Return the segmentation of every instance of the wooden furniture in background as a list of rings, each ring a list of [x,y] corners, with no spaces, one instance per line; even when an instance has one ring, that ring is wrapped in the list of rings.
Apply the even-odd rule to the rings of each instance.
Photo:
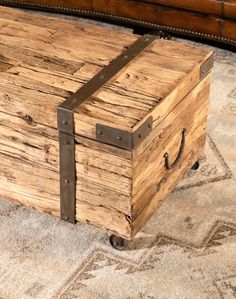
[[[24,8],[30,8],[82,15],[117,21],[128,25],[128,23],[143,27],[172,32],[188,36],[194,36],[200,38],[218,41],[236,46],[236,0],[186,0],[182,1],[176,0],[136,0],[132,1],[126,0],[79,0],[81,1],[72,0],[0,0],[0,4],[5,5],[16,6]]]

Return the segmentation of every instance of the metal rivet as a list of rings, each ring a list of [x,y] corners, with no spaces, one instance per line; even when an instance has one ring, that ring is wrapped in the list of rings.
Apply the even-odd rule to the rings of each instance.
[[[100,80],[102,80],[104,79],[104,75],[100,75],[99,79],[100,77]]]
[[[65,120],[63,120],[63,124],[66,125],[69,123]]]
[[[124,55],[123,58],[126,59],[129,57],[126,55]]]
[[[69,220],[69,217],[67,216],[62,217],[65,219],[63,220]]]
[[[98,135],[102,135],[104,133],[100,130],[98,130],[97,133]]]
[[[140,133],[138,136],[141,140],[142,136]]]
[[[150,124],[148,124],[148,128],[151,128],[152,125]]]
[[[70,145],[70,141],[68,140],[66,140],[65,143],[66,145]]]
[[[70,180],[66,179],[65,178],[65,183],[70,184]]]
[[[121,136],[117,136],[117,140],[122,140],[122,137]]]

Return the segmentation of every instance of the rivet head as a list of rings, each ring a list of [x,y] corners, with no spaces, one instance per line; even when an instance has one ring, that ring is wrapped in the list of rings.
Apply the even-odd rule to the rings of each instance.
[[[118,135],[117,138],[117,140],[122,140],[122,137]]]
[[[68,184],[70,184],[70,180],[66,179],[65,178],[65,183]]]
[[[98,130],[97,133],[98,135],[102,135],[104,133],[100,130]]]
[[[129,57],[126,55],[124,55],[123,58],[126,59]]]
[[[148,128],[152,128],[150,127],[152,126],[149,122],[148,127]]]
[[[100,80],[102,80],[104,79],[104,75],[100,75],[99,79],[100,77]]]
[[[69,220],[69,217],[68,216],[64,216],[63,219],[65,220]]]
[[[68,123],[67,120],[63,120],[62,124],[63,123],[65,125],[69,124]]]

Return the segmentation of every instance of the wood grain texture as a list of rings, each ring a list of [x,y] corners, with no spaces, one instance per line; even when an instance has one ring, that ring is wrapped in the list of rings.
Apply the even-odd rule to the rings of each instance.
[[[108,230],[127,239],[132,238],[150,216],[163,198],[174,186],[188,166],[203,148],[210,81],[209,76],[201,82],[199,76],[201,64],[213,53],[206,49],[164,40],[157,40],[87,100],[75,111],[76,171],[76,219]],[[57,121],[57,106],[68,98],[114,58],[138,38],[134,35],[95,26],[85,22],[58,19],[0,7],[0,176],[1,196],[59,217],[60,211],[59,176],[59,151]],[[154,121],[152,133],[133,151],[123,149],[96,141],[95,130],[96,124],[100,123],[133,132],[151,115]],[[176,171],[166,173],[163,168],[163,150],[170,152],[171,157],[176,157],[182,125],[190,129],[186,140],[196,146],[193,154],[188,143],[185,155],[186,162]],[[160,186],[155,197],[154,192],[158,182]],[[165,185],[163,177],[168,181]]]
[[[49,213],[59,217],[59,187],[58,164],[58,135],[57,130],[38,124],[30,125],[22,119],[5,113],[0,112],[0,129],[1,133],[0,146],[0,175],[1,197],[17,201],[24,205],[33,207],[41,211]]]
[[[209,74],[199,85],[184,98],[176,108],[171,111],[168,115],[151,133],[146,142],[150,144],[141,151],[139,147],[133,154],[133,169],[132,192],[132,234],[135,234],[151,216],[164,198],[174,188],[184,172],[193,165],[203,151],[204,146],[210,87],[211,78]],[[180,143],[182,137],[181,133],[184,128],[188,129],[185,144],[184,153],[180,162],[173,170],[167,170],[164,164],[164,154],[168,152],[170,159],[170,163],[173,163],[177,156],[179,151]]]
[[[199,1],[193,0],[189,1],[169,0],[136,0],[132,1],[126,0],[93,0],[89,1],[63,0],[36,0],[28,1],[16,0],[2,1],[0,0],[0,4],[28,8],[32,8],[56,12],[63,12],[69,14],[82,15],[99,18],[118,21],[127,24],[137,25],[138,27],[154,29],[167,31],[189,36],[194,36],[198,38],[208,39],[230,44],[235,46],[236,42],[236,34],[234,30],[236,21],[236,0],[204,0]],[[226,21],[231,18],[230,22]],[[227,26],[227,30],[223,29]]]
[[[159,106],[168,98],[174,105],[199,82],[199,72],[201,64],[208,59],[212,52],[206,49],[198,48],[189,45],[176,43],[176,42],[157,39],[152,45],[145,50],[125,68],[124,68],[106,84],[94,95],[80,106],[75,112],[75,131],[94,139],[95,137],[95,127],[97,123],[129,131],[134,131],[143,123],[152,111],[160,114],[161,109],[155,109]],[[154,115],[155,120],[159,115]],[[177,90],[175,86],[180,86]]]
[[[75,111],[75,132],[84,136],[95,139],[95,127],[97,122],[106,125],[130,131],[136,125],[169,95],[181,81],[182,85],[187,85],[188,75],[196,70],[196,64],[201,65],[209,56],[208,49],[162,40],[157,41],[139,56]],[[50,28],[50,23],[58,22],[51,18],[47,23],[47,28],[36,25],[38,20],[25,23],[24,18],[15,21],[15,12],[13,9],[13,19],[0,17],[0,26],[2,21],[2,27],[0,35],[3,44],[9,45],[11,54],[14,45],[17,41],[18,48],[23,52],[26,48],[29,53],[34,53],[30,67],[27,66],[28,54],[23,64],[19,61],[13,61],[11,57],[3,56],[2,61],[11,65],[6,74],[9,85],[23,84],[28,85],[33,81],[32,94],[39,90],[42,94],[45,89],[45,84],[55,87],[54,95],[64,96],[57,89],[68,90],[67,98],[70,92],[74,92],[92,77],[99,70],[89,65],[96,65],[103,61],[99,66],[102,67],[115,57],[128,45],[125,38],[123,46],[111,47],[110,30],[101,31],[100,39],[93,39],[93,34],[85,35],[83,30],[76,32],[66,32],[67,26],[62,31]],[[37,107],[37,113],[28,110],[35,122],[45,123],[38,111],[45,110],[45,100],[37,101],[37,96],[33,94],[30,98],[32,105]],[[55,118],[56,107],[64,100],[59,97],[53,99],[47,109],[47,125],[56,127]],[[51,66],[55,60],[63,65],[63,60],[70,67],[75,60],[78,68],[73,75],[55,71]],[[45,67],[39,67],[34,60],[35,54],[38,61],[42,53],[47,53],[49,64],[45,71]],[[192,84],[186,92],[190,90],[198,83],[199,79],[191,76]],[[144,82],[147,89],[143,94],[143,87]],[[130,42],[134,40],[134,36],[130,35]],[[96,42],[96,56],[93,51]],[[5,47],[4,55],[9,52]],[[7,82],[2,82],[7,89]],[[119,38],[123,39],[123,32]],[[26,114],[26,110],[20,113]],[[40,59],[45,61],[45,57]],[[183,61],[188,62],[183,65]],[[162,51],[163,47],[167,50]],[[41,42],[44,37],[45,41]],[[40,86],[43,81],[44,85]],[[117,32],[117,36],[121,33]]]
[[[0,170],[1,196],[19,202],[24,205],[33,207],[40,211],[47,212],[57,217],[60,213],[58,137],[56,118],[57,106],[70,96],[91,78],[105,65],[127,47],[137,37],[116,31],[119,41],[111,47],[114,31],[82,22],[64,21],[48,17],[33,17],[29,14],[14,10],[1,8],[0,21],[0,119],[1,138],[0,147],[1,157]],[[126,231],[129,227],[129,218],[131,214],[130,196],[131,188],[131,153],[124,150],[104,145],[77,135],[76,141],[77,199],[77,209],[76,220],[83,222],[92,222],[96,225],[109,228],[113,231],[121,230]],[[98,214],[94,215],[96,210],[108,213],[107,222]],[[93,54],[94,44],[99,48],[97,55]],[[70,55],[74,51],[76,55]],[[115,223],[110,219],[116,219]]]
[[[24,119],[0,112],[0,129],[1,133],[0,150],[0,175],[1,197],[16,201],[26,206],[33,207],[38,210],[59,217],[60,213],[59,172],[58,131],[54,129],[38,124],[29,125]],[[101,227],[106,227],[115,232],[122,230],[126,231],[129,227],[129,219],[131,215],[130,192],[131,194],[131,176],[132,172],[131,163],[131,155],[126,151],[108,146],[103,146],[97,142],[78,137],[76,148],[77,190],[77,210],[76,219],[81,222],[92,223]],[[95,212],[98,211],[105,211],[107,222]],[[116,218],[121,220],[117,222]]]

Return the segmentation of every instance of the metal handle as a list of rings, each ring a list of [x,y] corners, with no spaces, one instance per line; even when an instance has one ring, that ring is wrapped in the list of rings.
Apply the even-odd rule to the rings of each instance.
[[[167,153],[164,154],[165,162],[165,166],[168,170],[171,169],[175,168],[178,163],[181,159],[184,151],[185,143],[185,138],[187,131],[187,130],[185,127],[182,131],[182,136],[179,152],[177,156],[175,161],[170,166],[169,161],[169,154]]]

